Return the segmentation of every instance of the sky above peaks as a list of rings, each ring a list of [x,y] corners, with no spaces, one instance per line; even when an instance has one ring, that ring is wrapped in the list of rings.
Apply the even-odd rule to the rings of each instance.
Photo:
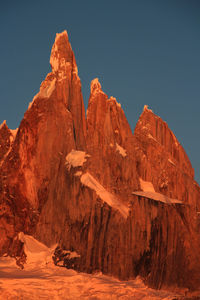
[[[13,0],[1,1],[0,8],[0,63],[1,69],[0,92],[0,124],[5,118],[9,127],[13,129],[18,127],[25,111],[34,96],[39,90],[40,85],[47,73],[51,71],[49,61],[52,46],[57,32],[61,32],[66,29],[75,55],[82,84],[82,90],[86,109],[89,97],[91,80],[98,77],[104,91],[109,96],[114,96],[121,104],[133,131],[145,103],[168,124],[186,151],[194,167],[197,181],[200,182],[200,74],[200,0],[155,0],[95,1],[37,0],[33,1]]]

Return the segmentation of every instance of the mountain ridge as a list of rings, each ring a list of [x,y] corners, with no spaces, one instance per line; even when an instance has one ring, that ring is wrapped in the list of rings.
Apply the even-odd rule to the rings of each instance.
[[[91,92],[86,115],[81,90],[81,84],[75,59],[66,31],[57,35],[52,49],[50,61],[52,70],[41,84],[39,93],[35,96],[27,111],[11,144],[9,140],[10,133],[4,124],[0,129],[2,139],[3,157],[0,162],[0,194],[1,212],[0,227],[2,238],[0,245],[0,254],[8,253],[17,257],[22,257],[23,247],[17,236],[20,231],[31,234],[46,245],[57,243],[62,249],[75,250],[80,256],[73,268],[90,273],[97,270],[124,279],[134,278],[140,274],[149,285],[158,288],[165,286],[181,286],[196,290],[200,285],[198,273],[200,241],[198,212],[200,211],[200,188],[194,180],[194,171],[184,150],[166,123],[145,106],[133,134],[121,106],[114,97],[109,98],[102,90],[98,79],[94,79],[91,84]],[[163,197],[176,199],[177,203],[165,203],[143,195],[133,194],[144,191],[149,182],[156,193],[161,193]],[[74,164],[74,160],[80,159],[80,151],[85,158]]]

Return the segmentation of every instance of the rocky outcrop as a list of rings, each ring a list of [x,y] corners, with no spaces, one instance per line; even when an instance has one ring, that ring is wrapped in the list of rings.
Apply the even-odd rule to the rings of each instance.
[[[107,98],[97,78],[91,82],[91,91],[86,120],[81,90],[81,85],[73,52],[66,32],[57,35],[52,49],[50,61],[52,70],[41,85],[39,93],[35,96],[20,125],[15,139],[11,137],[11,133],[4,123],[0,128],[1,143],[0,196],[1,213],[0,226],[1,241],[0,246],[0,254],[8,253],[17,256],[23,256],[22,244],[17,236],[20,231],[33,235],[48,246],[59,243],[54,259],[57,264],[88,272],[98,271],[125,279],[130,279],[140,274],[149,285],[158,288],[163,286],[195,288],[199,287],[200,243],[198,214],[200,202],[200,188],[194,180],[194,173],[188,157],[167,124],[146,107],[139,120],[133,135],[121,106],[114,97]],[[76,253],[76,257],[71,258],[71,253]]]

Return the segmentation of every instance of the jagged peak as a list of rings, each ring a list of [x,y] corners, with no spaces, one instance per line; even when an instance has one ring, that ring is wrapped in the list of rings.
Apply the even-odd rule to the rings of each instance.
[[[90,89],[92,95],[93,93],[98,91],[102,91],[101,85],[98,78],[94,78],[91,82]]]
[[[63,39],[67,41],[67,43],[69,39],[68,38],[68,34],[66,30],[64,30],[64,31],[60,33],[56,33],[55,43],[59,42],[58,41],[58,40]]]
[[[58,33],[56,35],[55,41],[54,43],[51,51],[50,62],[52,70],[53,73],[65,71],[69,68],[71,68],[73,73],[76,73],[78,76],[78,71],[73,51],[71,45],[69,41],[68,34],[66,30],[62,31],[64,32]]]
[[[8,127],[6,123],[6,121],[5,119],[2,123],[1,125],[0,123],[0,129],[4,127],[4,126]]]
[[[148,105],[144,105],[143,112],[146,111],[153,112],[151,109],[150,110]]]
[[[184,149],[173,132],[169,127],[167,122],[164,121],[161,117],[157,115],[145,105],[142,113],[136,125],[134,133],[135,136],[144,142],[144,140],[149,141],[158,143],[158,147],[163,146],[170,155],[169,162],[176,161],[180,169],[189,176],[193,178],[194,174],[191,163]]]
[[[118,100],[114,97],[112,96],[107,100],[113,102],[117,105],[117,106],[121,108],[121,104],[116,101]]]
[[[45,79],[41,84],[39,92],[35,96],[32,101],[29,105],[28,110],[31,108],[36,99],[41,98],[50,98],[53,94],[57,87],[57,82],[64,82],[64,86],[67,80],[71,81],[73,74],[80,84],[80,79],[78,75],[78,70],[74,54],[70,43],[68,38],[68,34],[66,30],[62,32],[56,34],[55,41],[52,48],[51,52],[50,61],[52,72],[48,73]]]
[[[144,117],[146,120],[147,115],[149,117],[147,118],[152,118],[152,117],[156,119],[161,119],[164,124],[166,122],[162,120],[162,118],[156,114],[154,112],[152,109],[150,109],[148,105],[144,105],[143,110],[140,116],[139,121],[140,122]]]
[[[108,99],[111,101],[117,102],[116,98],[113,96],[112,96]]]
[[[90,88],[91,94],[91,96],[93,96],[97,94],[97,93],[101,93],[107,96],[102,90],[102,88],[98,78],[94,78],[91,82]],[[108,99],[106,100],[111,103],[115,103],[117,106],[121,108],[121,104],[116,101],[118,100],[114,97],[112,96]]]

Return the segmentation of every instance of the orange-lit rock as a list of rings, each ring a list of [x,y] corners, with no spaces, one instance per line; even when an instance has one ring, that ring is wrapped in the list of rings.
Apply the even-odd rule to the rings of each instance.
[[[102,90],[98,79],[94,79],[91,84],[91,91],[86,120],[81,90],[81,85],[73,52],[66,32],[57,35],[52,49],[50,61],[52,70],[41,84],[40,91],[34,98],[23,118],[15,137],[4,123],[0,128],[0,138],[0,255],[7,253],[23,257],[23,249],[17,235],[21,230],[32,235],[49,246],[58,242],[60,254],[64,250],[75,251],[78,255],[74,267],[80,271],[92,272],[96,270],[127,280],[140,274],[149,285],[156,287],[182,287],[197,289],[200,285],[199,271],[200,265],[200,238],[199,234],[200,188],[194,180],[194,173],[190,162],[185,152],[165,122],[154,115],[146,106],[139,120],[133,135],[121,106],[113,96],[109,98]],[[132,194],[142,190],[158,194],[151,198]],[[172,204],[162,199],[175,198]]]
[[[108,97],[102,90],[98,79],[94,79],[91,83],[91,92],[87,112],[87,149],[91,156],[89,168],[98,180],[107,188],[111,191],[120,195],[124,202],[128,204],[132,196],[131,195],[132,190],[138,189],[139,184],[138,179],[136,174],[134,153],[132,152],[133,146],[133,137],[132,132],[121,106],[113,96],[108,99]]]
[[[51,191],[56,188],[58,177],[64,180],[60,173],[65,174],[65,156],[74,148],[83,148],[85,144],[85,120],[84,107],[82,99],[80,79],[78,77],[76,64],[67,33],[63,32],[62,34],[57,35],[50,59],[52,70],[41,85],[39,93],[35,96],[26,113],[19,127],[18,133],[7,156],[2,163],[1,178],[1,201],[10,207],[12,212],[12,221],[7,218],[8,224],[15,225],[14,235],[20,230],[31,232],[45,203],[54,197]],[[6,142],[10,134],[8,130],[5,143],[9,144],[5,146],[6,150],[11,145]]]
[[[17,131],[18,130],[10,130],[7,125],[5,120],[0,126],[0,163],[1,165],[4,159],[5,159],[9,152],[11,148],[13,142],[15,138]]]
[[[199,208],[200,189],[198,185],[194,180],[194,171],[188,157],[183,148],[173,133],[169,128],[166,122],[164,122],[161,118],[157,116],[146,106],[145,106],[143,111],[136,126],[134,134],[135,146],[135,152],[137,163],[137,171],[139,176],[144,180],[152,183],[156,191],[166,195],[172,198],[176,198],[197,208]]]
[[[137,173],[140,178],[142,190],[142,182],[151,182],[155,191],[172,198],[182,201],[182,205],[175,204],[171,213],[160,218],[159,225],[156,219],[156,228],[157,234],[161,234],[162,238],[155,238],[159,244],[161,255],[167,256],[162,258],[167,264],[164,271],[163,276],[168,277],[167,282],[172,280],[171,274],[175,268],[180,272],[175,281],[179,281],[179,286],[187,281],[197,286],[199,282],[198,268],[200,267],[199,261],[200,237],[199,226],[200,194],[200,188],[194,179],[194,171],[187,155],[175,136],[166,123],[161,118],[157,116],[145,105],[142,113],[136,126],[134,134],[134,151],[136,159],[136,163]],[[168,234],[171,230],[177,245],[167,245],[170,240]],[[157,261],[157,266],[161,258],[156,250],[153,255],[153,261]],[[163,234],[167,229],[167,237]],[[180,218],[180,222],[176,223],[178,218]],[[177,226],[179,226],[178,232],[176,232]],[[161,265],[160,270],[164,267]]]

